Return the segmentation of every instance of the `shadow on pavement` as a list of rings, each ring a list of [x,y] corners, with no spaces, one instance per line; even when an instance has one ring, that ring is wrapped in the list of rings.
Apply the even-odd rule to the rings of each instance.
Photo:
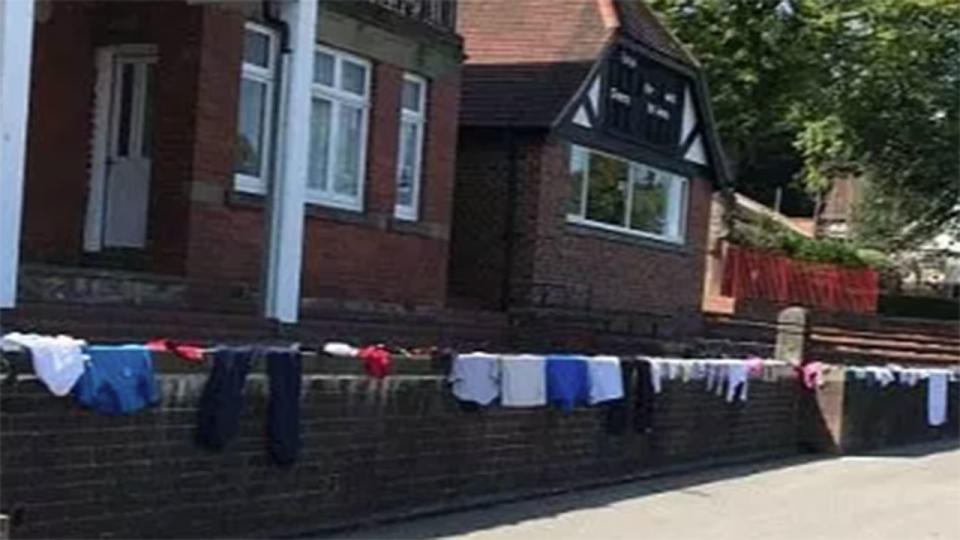
[[[921,457],[936,453],[954,450],[960,448],[960,440],[954,439],[947,439],[909,445],[850,453],[847,455],[854,456],[889,457]]]
[[[712,496],[696,489],[695,486],[732,478],[739,478],[774,470],[797,466],[833,457],[828,455],[800,455],[792,457],[754,463],[724,466],[696,471],[651,477],[583,489],[573,489],[546,496],[523,496],[510,500],[472,506],[466,509],[449,512],[441,512],[404,519],[386,520],[340,531],[328,531],[313,538],[423,539],[457,535],[564,513],[570,511],[604,507],[624,500],[647,496],[669,491],[676,491],[690,496],[707,498]],[[487,511],[496,506],[497,512]]]

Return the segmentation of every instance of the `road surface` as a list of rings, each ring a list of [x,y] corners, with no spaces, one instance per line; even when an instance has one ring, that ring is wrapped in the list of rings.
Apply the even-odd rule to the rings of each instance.
[[[337,537],[364,538],[466,538],[478,540],[519,540],[568,538],[607,539],[797,539],[960,539],[960,449],[954,445],[939,444],[898,449],[881,454],[825,459],[800,459],[717,469],[578,492],[340,533]]]

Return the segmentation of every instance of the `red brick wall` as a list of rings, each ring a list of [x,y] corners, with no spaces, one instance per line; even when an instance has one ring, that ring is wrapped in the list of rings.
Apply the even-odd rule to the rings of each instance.
[[[584,307],[594,310],[634,311],[671,315],[699,311],[703,278],[704,254],[706,243],[712,188],[708,180],[693,178],[690,183],[687,219],[686,244],[679,249],[649,241],[647,246],[639,244],[629,237],[612,234],[605,238],[577,234],[583,229],[566,223],[567,204],[570,199],[569,162],[569,144],[550,137],[542,148],[540,159],[540,191],[536,228],[536,262],[532,285],[548,284],[547,302],[561,306]],[[544,296],[535,290],[527,302],[536,302]],[[556,298],[549,298],[558,290]]]
[[[71,263],[77,260],[81,251],[88,175],[87,171],[95,72],[92,33],[94,10],[92,5],[78,2],[66,2],[53,4],[49,20],[35,25],[27,149],[22,236],[23,256],[24,260],[39,260]]]
[[[53,398],[35,378],[7,384],[0,398],[3,425],[0,488],[0,512],[10,516],[12,538],[101,537],[272,537],[399,515],[427,508],[438,510],[598,484],[728,461],[750,462],[765,456],[795,454],[798,386],[789,372],[775,382],[751,380],[749,402],[732,404],[704,390],[702,382],[668,381],[654,403],[652,433],[607,434],[604,408],[580,408],[569,414],[547,408],[507,409],[495,407],[478,414],[461,411],[447,389],[442,370],[431,370],[425,361],[397,361],[401,373],[419,375],[378,380],[358,376],[358,362],[320,362],[315,358],[305,360],[300,426],[301,457],[290,469],[276,466],[267,453],[265,424],[268,399],[264,381],[248,377],[239,433],[224,452],[209,452],[194,443],[199,395],[206,371],[171,358],[179,373],[160,374],[161,405],[129,417],[106,417],[81,409],[69,398]]]

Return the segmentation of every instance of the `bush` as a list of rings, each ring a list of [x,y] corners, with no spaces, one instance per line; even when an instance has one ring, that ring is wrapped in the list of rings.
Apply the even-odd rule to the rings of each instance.
[[[885,256],[877,252],[872,252],[862,255],[854,245],[841,241],[829,239],[812,239],[801,235],[768,217],[762,216],[752,219],[736,219],[727,238],[731,243],[760,251],[780,254],[793,259],[818,263],[832,264],[849,268],[863,268],[868,267],[880,269],[890,266]]]

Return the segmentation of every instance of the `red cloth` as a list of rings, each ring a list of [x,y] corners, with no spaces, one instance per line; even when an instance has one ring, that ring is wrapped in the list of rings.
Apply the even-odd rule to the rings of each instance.
[[[391,363],[391,358],[389,353],[382,345],[366,346],[359,350],[357,355],[364,363],[367,373],[372,376],[380,378],[385,377],[388,373]]]
[[[146,348],[151,351],[158,352],[170,352],[183,359],[192,362],[202,362],[204,358],[204,348],[196,345],[177,343],[168,339],[155,339],[150,341],[146,344]]]

